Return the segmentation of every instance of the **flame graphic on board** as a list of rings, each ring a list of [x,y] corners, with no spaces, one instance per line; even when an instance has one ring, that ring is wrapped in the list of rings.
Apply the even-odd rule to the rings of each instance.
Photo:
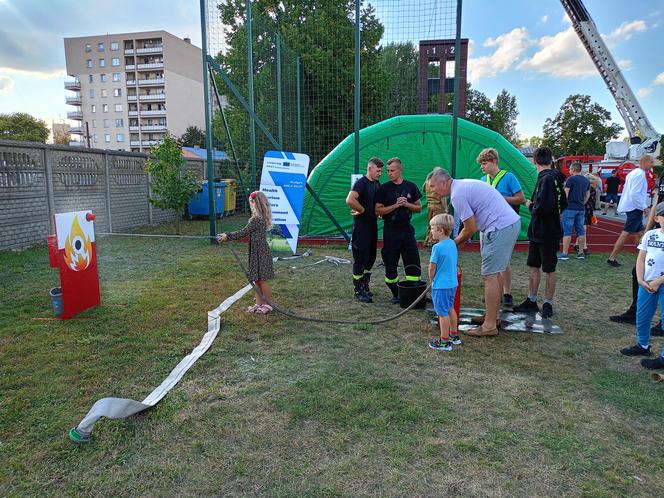
[[[68,236],[65,243],[64,252],[64,258],[67,265],[74,271],[83,271],[88,267],[91,261],[92,253],[92,249],[90,237],[86,237],[78,221],[78,216],[75,216]]]

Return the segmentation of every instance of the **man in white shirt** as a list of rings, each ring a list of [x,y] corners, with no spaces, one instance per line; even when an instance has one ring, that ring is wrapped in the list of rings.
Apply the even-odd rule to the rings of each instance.
[[[616,259],[617,255],[621,250],[630,234],[635,236],[635,244],[642,234],[643,230],[642,220],[648,209],[648,184],[646,176],[646,172],[652,169],[654,165],[654,158],[647,154],[642,156],[639,163],[639,167],[630,172],[626,177],[623,189],[617,209],[617,212],[626,214],[626,219],[623,230],[616,241],[611,254],[607,260],[608,264],[613,267],[617,267],[621,265]]]

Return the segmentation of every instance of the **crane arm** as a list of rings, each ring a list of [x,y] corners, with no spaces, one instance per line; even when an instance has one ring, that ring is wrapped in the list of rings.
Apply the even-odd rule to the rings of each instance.
[[[639,133],[644,141],[659,140],[660,136],[653,127],[628,84],[585,7],[581,0],[560,0],[569,17],[576,32],[615,100],[619,112],[625,123],[630,137],[636,137]]]

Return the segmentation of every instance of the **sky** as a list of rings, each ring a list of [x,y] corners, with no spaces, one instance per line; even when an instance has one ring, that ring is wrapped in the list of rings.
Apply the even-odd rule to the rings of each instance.
[[[586,94],[612,113],[613,121],[625,125],[616,110],[614,101],[566,17],[559,0],[465,0],[463,4],[462,37],[470,39],[469,71],[468,76],[472,86],[492,99],[504,88],[516,97],[519,111],[517,130],[522,137],[541,136],[544,119],[554,117],[567,96],[574,94]],[[90,0],[84,3],[72,0],[0,0],[0,113],[27,112],[50,123],[60,122],[73,107],[65,104],[64,80],[72,79],[66,75],[63,38],[102,34],[163,29],[179,37],[190,37],[194,45],[201,46],[199,2],[195,0]],[[664,3],[660,0],[584,0],[586,7],[655,129],[664,133]],[[395,5],[413,0],[374,0]]]

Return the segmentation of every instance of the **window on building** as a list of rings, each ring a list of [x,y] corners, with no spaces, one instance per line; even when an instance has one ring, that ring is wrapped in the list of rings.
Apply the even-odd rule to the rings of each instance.
[[[119,142],[124,142],[125,138],[124,134],[120,133],[121,134],[116,134],[116,141]]]
[[[103,98],[107,98],[108,94],[108,90],[106,89],[101,89],[101,97]]]
[[[98,136],[99,135],[95,134],[93,136],[93,141],[94,143],[98,143]]]
[[[103,42],[99,42],[98,45],[98,52],[104,52],[104,44]]]
[[[103,112],[106,113],[108,112],[108,104],[103,104],[102,109]]]
[[[96,113],[96,105],[92,104],[94,105],[91,105],[91,111],[92,113]]]
[[[94,98],[95,96],[95,90],[90,88],[89,93],[90,98]]]
[[[114,91],[114,96],[117,97],[121,97],[122,95],[122,89],[120,88],[115,88]]]
[[[118,112],[122,112],[122,104],[115,104],[115,111]]]
[[[103,126],[104,128],[108,128],[109,126],[109,121],[108,119],[104,119],[103,122]]]
[[[111,141],[111,135],[109,134],[105,134],[104,136],[104,140],[107,144],[108,143]]]
[[[93,74],[89,74],[88,77],[89,75],[89,83],[93,83],[94,81]]]
[[[113,73],[112,78],[113,81],[116,82],[117,82],[121,81],[121,74],[119,73]]]
[[[91,44],[87,43],[85,45],[85,52],[91,52],[92,48],[91,50]]]
[[[101,58],[100,60],[99,58],[99,67],[105,67],[105,59]]]
[[[96,120],[92,120],[92,127],[95,128],[96,128]]]
[[[92,68],[92,59],[87,59],[86,62],[86,67],[88,68]]]
[[[120,64],[120,59],[118,58],[112,58],[112,66],[119,66]]]
[[[105,73],[101,73],[103,74],[100,74],[100,81],[103,83],[107,82],[107,75]]]
[[[110,45],[110,49],[111,51],[115,51],[119,50],[119,43],[117,42],[111,42]]]
[[[121,118],[115,120],[115,126],[118,127],[123,127],[124,125],[123,119]]]

